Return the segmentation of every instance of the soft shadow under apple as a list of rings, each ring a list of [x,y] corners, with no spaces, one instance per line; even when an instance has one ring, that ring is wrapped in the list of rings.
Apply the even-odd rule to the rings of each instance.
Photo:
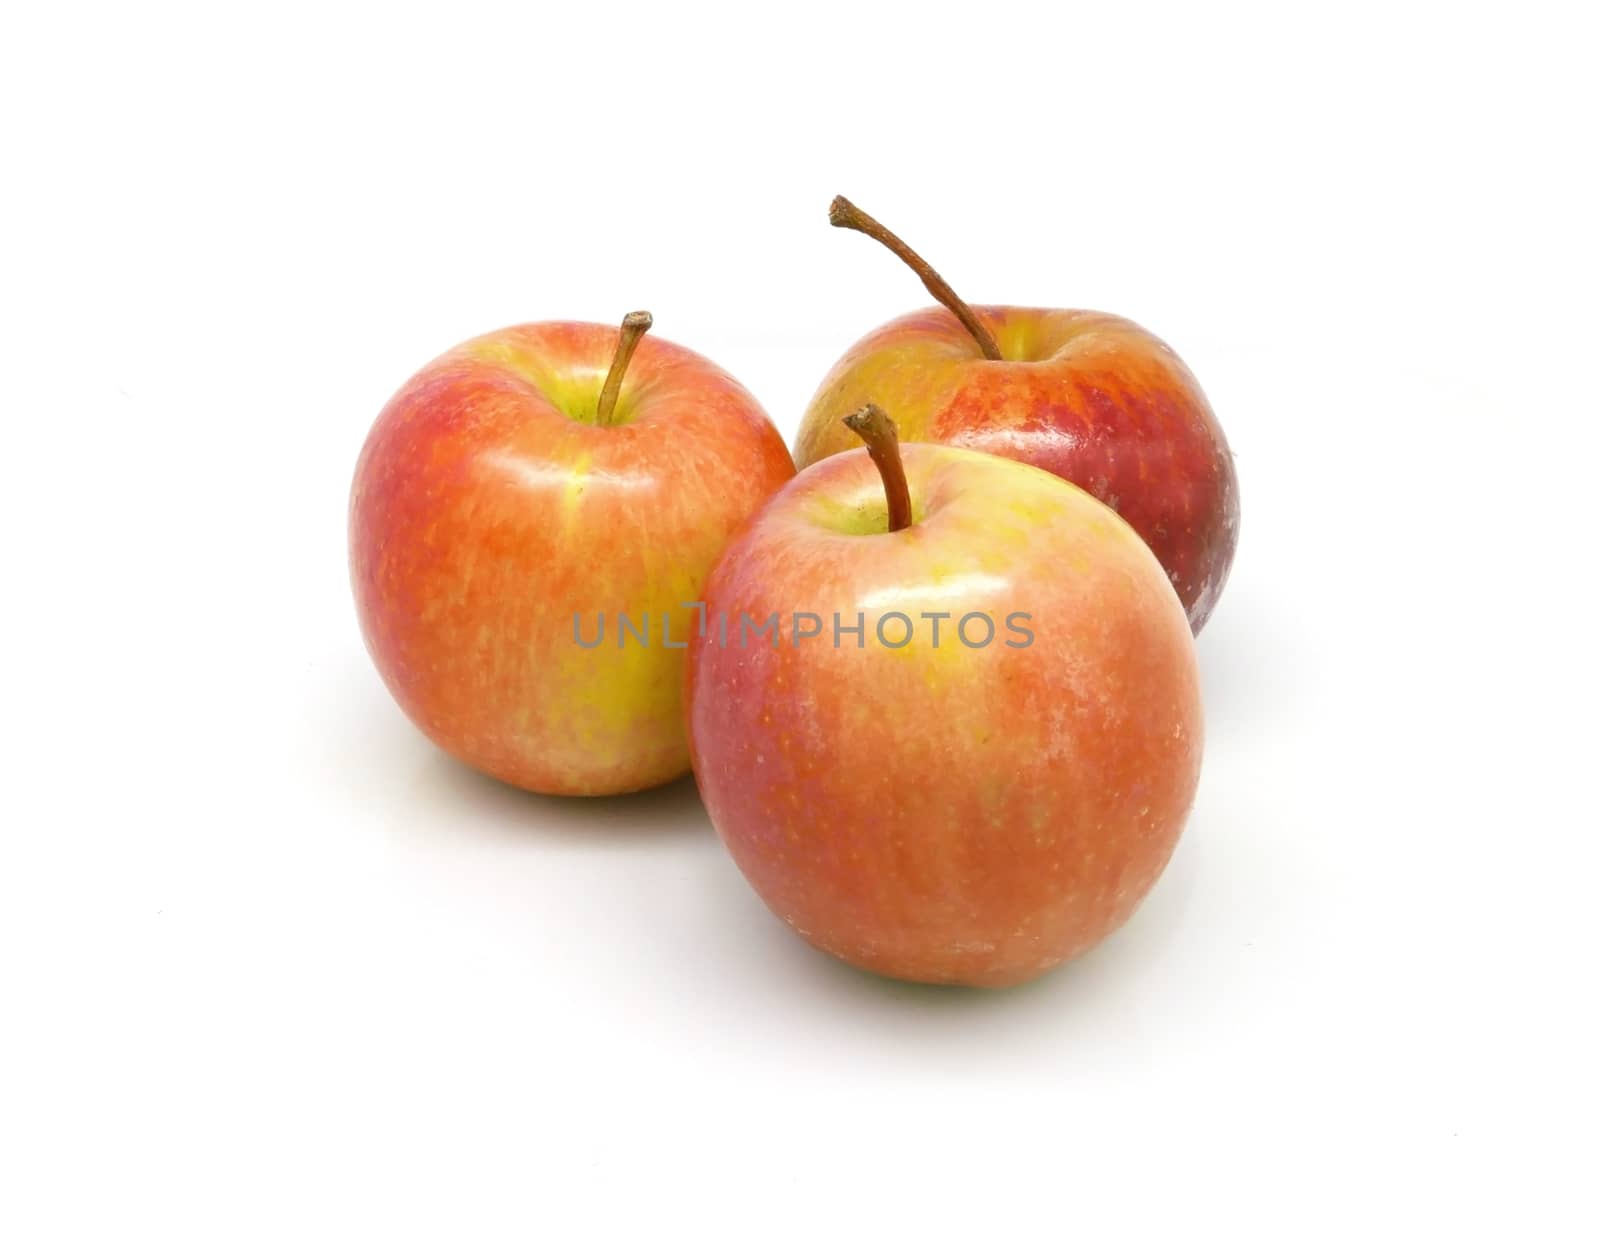
[[[691,775],[657,788],[626,795],[582,798],[539,795],[524,791],[478,773],[437,750],[413,778],[409,797],[419,806],[471,827],[476,833],[520,840],[562,839],[615,846],[633,842],[658,844],[664,839],[714,837]]]

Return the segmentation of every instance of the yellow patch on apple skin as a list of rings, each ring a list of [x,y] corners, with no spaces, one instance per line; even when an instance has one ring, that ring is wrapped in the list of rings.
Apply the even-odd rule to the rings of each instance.
[[[563,529],[570,531],[577,519],[592,463],[592,457],[587,451],[578,455],[570,470],[570,476],[562,497],[562,513]]]

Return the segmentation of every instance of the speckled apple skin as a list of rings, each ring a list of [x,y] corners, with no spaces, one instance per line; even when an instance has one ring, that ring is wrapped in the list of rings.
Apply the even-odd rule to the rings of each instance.
[[[555,321],[518,326],[469,341],[429,364],[402,387],[379,416],[359,457],[349,504],[350,574],[363,635],[384,682],[410,718],[443,750],[485,773],[529,790],[562,795],[614,794],[658,785],[686,772],[689,762],[682,704],[684,651],[663,645],[661,616],[670,617],[670,640],[681,645],[693,630],[702,582],[731,534],[795,471],[781,436],[752,396],[711,362],[656,335],[642,340],[624,378],[616,412],[626,423],[600,428],[591,420],[619,335],[615,326]],[[651,617],[651,644],[616,645],[616,613]],[[586,650],[574,642],[574,613],[581,613],[584,638],[593,641],[600,611],[607,617],[604,645]]]
[[[1204,627],[1224,587],[1236,548],[1240,500],[1233,459],[1226,438],[1194,376],[1167,344],[1129,320],[1097,312],[979,305],[975,311],[994,336],[1005,359],[989,362],[956,318],[942,307],[924,310],[889,321],[853,346],[826,377],[804,416],[795,451],[799,468],[856,445],[840,419],[870,401],[890,412],[903,439],[963,446],[1034,464],[1079,485],[1116,510],[1154,550],[1183,603],[1194,633]]]
[[[691,645],[688,676],[692,752],[701,793],[719,834],[762,899],[811,944],[863,969],[913,981],[999,986],[1025,981],[1091,947],[1128,919],[1168,861],[1195,795],[1202,753],[1202,716],[1192,636],[1180,602],[1150,550],[1115,513],[1057,476],[985,454],[933,445],[905,445],[902,449],[917,523],[897,533],[885,533],[882,481],[862,449],[824,459],[798,476],[729,544],[706,585],[707,631]],[[716,621],[815,611],[828,623],[824,638],[719,642]],[[936,648],[926,628],[904,650],[881,646],[874,622],[889,612],[952,612]],[[964,612],[987,612],[998,626],[995,641],[981,649],[952,644],[948,632]],[[832,636],[832,613],[853,626],[858,610],[866,616],[866,646]],[[1011,612],[1030,612],[1031,646],[1005,627]],[[890,620],[886,637],[899,642],[904,626]]]

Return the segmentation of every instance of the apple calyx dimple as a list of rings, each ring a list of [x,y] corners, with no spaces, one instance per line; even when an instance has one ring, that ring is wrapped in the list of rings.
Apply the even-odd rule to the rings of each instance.
[[[852,229],[864,234],[885,246],[913,270],[933,297],[958,318],[988,360],[999,361],[1004,358],[992,334],[973,311],[923,258],[886,227],[842,196],[836,196],[829,207],[829,221],[832,226]]]
[[[872,461],[882,477],[888,506],[888,532],[893,533],[910,527],[913,520],[909,489],[899,449],[897,428],[883,409],[869,402],[862,408],[843,419],[843,423],[863,440]]]
[[[601,391],[596,409],[595,424],[602,426],[611,426],[624,374],[639,342],[653,324],[652,315],[647,311],[635,311],[627,314],[622,321],[617,348]]]

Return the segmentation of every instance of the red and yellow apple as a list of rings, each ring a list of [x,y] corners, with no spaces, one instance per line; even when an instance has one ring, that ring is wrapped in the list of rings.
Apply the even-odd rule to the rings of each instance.
[[[732,533],[795,471],[781,437],[752,395],[711,362],[679,345],[643,335],[649,316],[634,313],[622,328],[562,321],[522,325],[468,341],[432,362],[406,383],[381,412],[360,455],[350,498],[350,570],[362,632],[379,672],[404,711],[441,748],[473,767],[516,786],[549,794],[598,795],[645,789],[683,774],[689,763],[682,708],[684,652],[704,579]]]
[[[1239,519],[1238,485],[1228,442],[1195,378],[1168,345],[1131,321],[1101,313],[1053,309],[966,305],[918,255],[864,212],[840,197],[830,209],[830,222],[873,236],[907,261],[943,306],[912,313],[876,329],[850,348],[823,381],[802,420],[794,458],[801,469],[853,445],[840,419],[871,400],[891,411],[903,438],[972,448],[1036,465],[1075,483],[1118,512],[1155,552],[1185,607],[1193,631],[1198,633],[1218,600],[1233,560]]]
[[[689,648],[689,719],[695,774],[713,823],[748,880],[771,908],[811,944],[861,968],[900,979],[991,986],[1025,981],[1089,948],[1127,920],[1168,861],[1196,793],[1203,731],[1193,639],[1181,603],[1151,550],[1117,514],[1072,484],[1035,467],[962,448],[907,443],[896,457],[892,423],[870,406],[851,423],[870,446],[820,460],[783,488],[729,545],[706,583],[704,624]]]

